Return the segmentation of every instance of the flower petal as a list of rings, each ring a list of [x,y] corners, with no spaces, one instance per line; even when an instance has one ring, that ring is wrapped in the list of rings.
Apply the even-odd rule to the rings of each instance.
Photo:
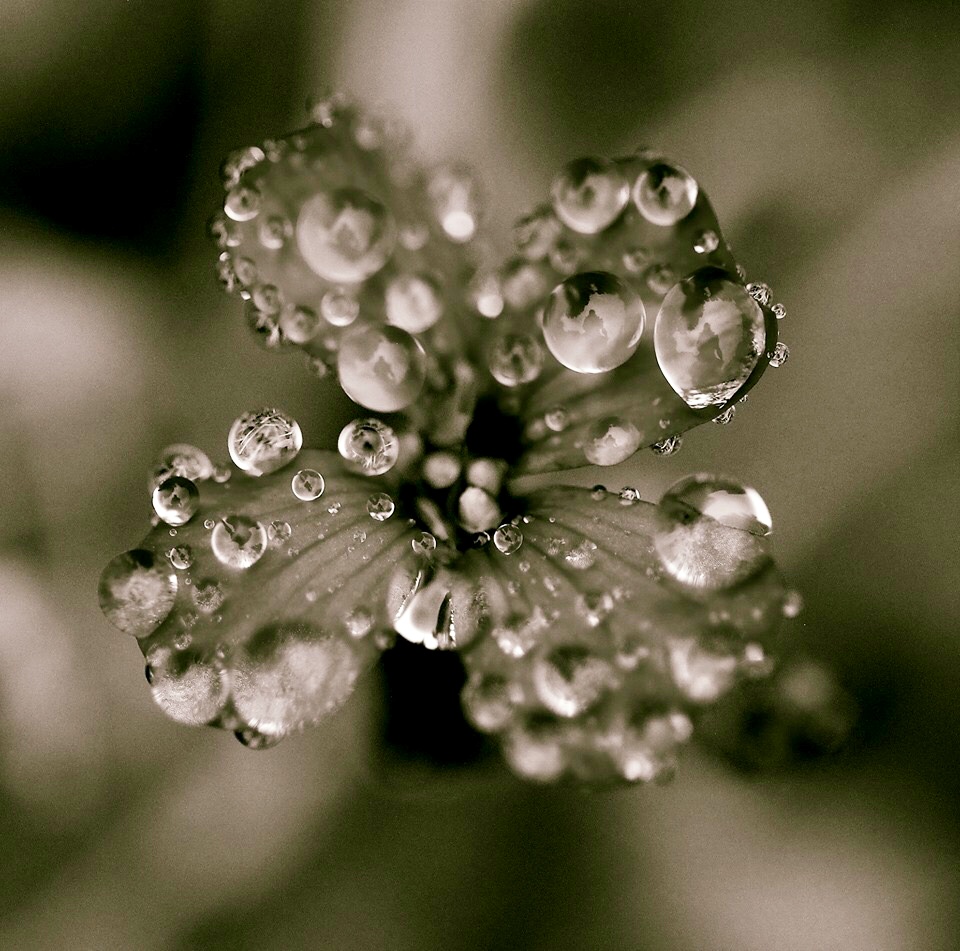
[[[140,639],[154,698],[173,719],[195,725],[213,723],[236,731],[245,742],[260,746],[321,720],[347,700],[359,675],[370,666],[388,641],[391,624],[387,603],[398,585],[411,584],[417,570],[410,525],[400,517],[373,517],[367,500],[384,489],[377,480],[348,473],[335,453],[303,450],[294,465],[255,480],[236,471],[228,481],[201,483],[196,513],[188,523],[174,528],[159,523],[137,550],[112,561],[101,579],[101,599],[109,618]],[[293,487],[309,481],[312,493],[295,495]]]
[[[568,772],[582,779],[650,780],[669,775],[676,747],[690,736],[690,713],[724,696],[739,680],[769,672],[766,652],[780,623],[786,592],[770,557],[766,539],[703,516],[683,525],[666,508],[637,500],[634,490],[617,493],[557,486],[529,494],[525,516],[514,523],[522,534],[521,546],[508,555],[491,543],[464,556],[462,576],[470,578],[477,593],[472,610],[485,609],[484,636],[464,656],[471,675],[464,693],[465,710],[479,730],[500,734],[512,768],[530,778],[552,780]],[[697,552],[700,556],[700,571],[686,570]]]

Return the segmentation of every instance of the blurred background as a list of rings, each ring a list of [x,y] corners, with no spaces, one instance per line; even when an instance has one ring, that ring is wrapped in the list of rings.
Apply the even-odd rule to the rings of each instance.
[[[957,408],[960,299],[960,6],[948,2],[696,3],[684,0],[0,0],[0,486],[0,948],[11,949],[634,949],[641,951],[947,951],[960,932],[958,530]],[[331,382],[312,379],[300,361],[262,352],[245,332],[238,303],[219,292],[204,227],[220,196],[217,166],[229,150],[296,127],[308,94],[335,86],[408,119],[426,158],[466,158],[487,184],[490,232],[504,244],[513,217],[546,195],[554,171],[578,154],[616,154],[649,142],[683,163],[706,188],[750,278],[769,282],[789,313],[781,328],[793,356],[754,392],[732,426],[694,431],[675,458],[635,457],[622,476],[650,497],[689,470],[724,470],[759,488],[775,516],[776,555],[807,601],[789,632],[795,647],[825,660],[861,708],[860,724],[843,754],[749,775],[706,750],[690,749],[672,786],[592,794],[525,786],[489,766],[431,774],[383,756],[372,686],[322,729],[257,754],[219,732],[178,728],[152,705],[137,646],[103,621],[94,594],[102,565],[145,533],[145,474],[161,446],[182,439],[223,457],[229,421],[252,405],[281,404],[301,422],[310,443],[326,446],[350,414]]]

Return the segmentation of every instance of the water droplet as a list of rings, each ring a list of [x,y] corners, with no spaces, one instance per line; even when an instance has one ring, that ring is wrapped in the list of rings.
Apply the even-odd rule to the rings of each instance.
[[[112,559],[104,569],[99,580],[98,593],[100,607],[108,621],[123,632],[138,637],[143,637],[155,630],[169,615],[175,602],[178,588],[178,579],[167,562],[157,559],[151,551],[136,549],[119,555]]]
[[[754,282],[746,284],[745,289],[747,293],[763,306],[769,305],[772,293],[770,287],[766,284],[762,282]]]
[[[518,311],[526,310],[541,300],[546,294],[549,288],[548,276],[543,268],[521,259],[514,259],[506,264],[501,270],[500,279],[502,293],[505,303],[511,308]]]
[[[257,146],[249,146],[230,152],[221,164],[220,171],[221,180],[227,189],[235,187],[244,173],[253,168],[265,159],[265,152]]]
[[[387,320],[391,324],[413,334],[422,333],[434,325],[440,318],[443,312],[443,304],[438,283],[430,276],[418,274],[404,274],[393,278],[387,286],[385,293],[385,303]]]
[[[624,461],[636,452],[641,442],[641,434],[635,425],[619,417],[609,417],[598,421],[591,426],[583,449],[584,455],[588,462],[595,465],[608,466],[616,465]]]
[[[788,346],[782,342],[778,342],[772,352],[768,356],[770,366],[776,368],[781,367],[788,360],[790,353]]]
[[[243,414],[234,421],[228,435],[228,450],[232,460],[239,468],[254,476],[260,476],[276,471],[294,459],[302,447],[302,432],[296,421],[281,410],[273,408],[265,408],[258,411],[251,411]]]
[[[358,300],[352,294],[340,289],[333,289],[326,292],[321,299],[320,310],[322,316],[329,324],[339,327],[345,327],[351,325],[358,317],[360,308]]]
[[[583,539],[579,544],[565,553],[564,560],[573,568],[577,570],[587,570],[593,567],[596,561],[596,554],[598,547],[595,543],[588,539]]]
[[[212,614],[220,608],[224,600],[224,592],[220,583],[212,579],[203,579],[193,587],[193,600],[198,610],[206,614]]]
[[[696,254],[709,254],[716,250],[719,245],[719,237],[713,230],[704,230],[697,233],[694,238],[693,248]]]
[[[411,547],[416,554],[425,556],[430,554],[436,550],[437,544],[436,538],[431,534],[427,532],[420,532],[416,537],[411,540]]]
[[[668,489],[661,500],[660,507],[676,520],[689,522],[703,515],[729,527],[743,530],[759,536],[769,535],[772,530],[772,517],[763,499],[756,490],[732,480],[699,472],[681,479]]]
[[[670,673],[676,685],[689,700],[699,703],[709,703],[715,701],[733,686],[737,669],[737,659],[732,653],[719,647],[712,649],[693,638],[672,641],[669,650]]]
[[[786,592],[782,606],[782,612],[784,617],[788,619],[794,619],[803,611],[803,598],[799,591],[793,589]]]
[[[677,279],[676,273],[670,265],[663,263],[657,263],[650,266],[645,275],[645,281],[649,289],[655,294],[661,296],[666,294],[673,286]]]
[[[174,568],[181,570],[189,569],[193,561],[193,556],[191,548],[185,545],[181,545],[172,548],[167,552],[167,556]]]
[[[204,520],[204,528],[209,531],[212,530],[216,523],[213,518],[208,518]]]
[[[199,503],[199,492],[195,484],[190,480],[176,475],[166,479],[155,488],[152,497],[153,508],[160,519],[169,525],[177,526],[186,524],[196,513]]]
[[[471,722],[480,730],[488,733],[499,732],[507,726],[515,715],[515,709],[511,699],[510,685],[508,680],[500,675],[483,672],[474,672],[469,678],[461,694],[461,698],[465,713]]]
[[[558,716],[570,718],[580,715],[600,700],[611,684],[613,671],[609,663],[594,654],[588,648],[578,645],[558,646],[534,659],[532,675],[534,687],[538,697],[545,707]]]
[[[549,256],[550,266],[561,275],[570,275],[577,271],[583,257],[581,250],[562,237],[550,251]]]
[[[736,405],[731,405],[725,410],[713,419],[713,422],[719,425],[727,425],[734,419],[736,412]]]
[[[327,510],[328,514],[333,515],[337,515],[342,509],[342,502],[336,501],[327,506]]]
[[[650,252],[648,248],[642,246],[628,249],[622,254],[622,262],[625,269],[632,273],[638,273],[644,269],[650,262]]]
[[[322,496],[325,488],[325,481],[321,473],[312,468],[300,469],[293,477],[291,483],[293,494],[301,501],[310,502],[314,501]]]
[[[666,456],[674,454],[681,448],[683,438],[679,435],[672,435],[651,445],[651,449],[656,455]]]
[[[201,449],[188,444],[178,443],[166,447],[161,453],[149,479],[149,485],[151,493],[161,482],[173,476],[178,476],[196,483],[210,478],[214,468],[209,458]]]
[[[591,498],[595,501],[602,501],[606,498],[608,493],[606,487],[598,483],[591,488]]]
[[[554,180],[551,189],[554,209],[557,215],[568,227],[582,234],[595,234],[607,227],[621,214],[629,200],[630,191],[628,183],[614,163],[606,159],[589,157],[573,161],[566,166]]]
[[[556,406],[547,410],[544,416],[544,422],[547,428],[553,432],[563,432],[569,425],[570,421],[568,411],[562,406]]]
[[[290,221],[280,216],[272,215],[261,219],[258,224],[258,237],[262,246],[269,250],[279,250],[293,234],[293,227]]]
[[[215,526],[211,535],[211,548],[215,557],[228,568],[247,569],[260,560],[266,550],[268,541],[266,531],[260,523],[244,515],[230,515],[222,518]]]
[[[544,722],[529,717],[527,724],[510,730],[504,738],[504,754],[511,769],[519,775],[529,780],[546,783],[555,782],[564,772],[568,762],[561,742],[561,735],[556,725],[548,721]]]
[[[513,230],[514,243],[519,254],[528,261],[542,261],[547,255],[562,232],[562,226],[549,206],[542,206],[515,222]]]
[[[776,319],[781,320],[786,317],[786,310],[785,306],[781,303],[776,303],[771,308],[774,315]]]
[[[340,383],[346,395],[362,406],[378,412],[394,412],[409,406],[419,395],[426,377],[426,356],[420,343],[407,332],[393,326],[357,326],[344,333],[337,357],[337,366]]]
[[[544,312],[543,333],[545,344],[559,362],[568,368],[581,373],[600,373],[624,364],[636,351],[644,328],[645,314],[643,303],[637,294],[615,275],[605,272],[585,272],[569,278],[557,286],[551,293]]]
[[[436,217],[447,237],[458,244],[470,241],[476,233],[479,216],[479,191],[474,177],[468,169],[458,166],[445,166],[434,170],[427,185],[428,195]]]
[[[513,387],[531,382],[539,376],[543,368],[544,356],[543,349],[534,337],[528,334],[505,334],[498,338],[491,349],[488,358],[488,364],[492,377],[504,386]]]
[[[494,319],[500,316],[504,308],[504,302],[499,277],[493,273],[481,273],[475,275],[469,283],[467,292],[468,298],[480,315],[489,319]]]
[[[633,199],[638,209],[645,219],[659,226],[672,226],[689,214],[696,204],[699,190],[696,180],[682,168],[657,161],[639,176],[633,187]]]
[[[260,210],[262,198],[259,190],[254,187],[243,185],[237,185],[226,194],[224,205],[224,211],[233,221],[244,222],[255,218]]]
[[[358,189],[347,188],[317,194],[303,205],[296,224],[297,245],[307,265],[322,278],[335,282],[354,283],[362,281],[381,270],[392,252],[396,236],[396,228],[392,217],[384,205]]]
[[[268,537],[272,540],[282,544],[291,538],[293,531],[291,526],[286,521],[280,520],[273,520],[267,528]]]
[[[656,319],[654,338],[657,361],[667,381],[688,405],[696,409],[726,403],[748,379],[765,349],[765,324],[761,308],[740,285],[730,280],[724,271],[713,268],[703,268],[684,279],[666,294]]]
[[[395,508],[395,503],[389,494],[381,492],[373,494],[367,499],[366,506],[367,511],[371,518],[377,521],[382,522],[388,519],[394,514]]]
[[[219,248],[235,247],[240,244],[242,238],[240,229],[236,223],[219,212],[211,218],[207,227],[208,233],[216,242]]]
[[[279,319],[279,327],[285,337],[293,343],[301,345],[308,342],[314,338],[320,330],[321,324],[320,316],[313,309],[301,306],[289,306],[284,308]]]
[[[420,222],[415,222],[402,225],[399,230],[399,239],[402,246],[408,250],[417,251],[423,248],[426,244],[429,238],[429,230],[426,225]]]
[[[342,458],[355,470],[371,476],[381,475],[390,470],[398,460],[400,448],[399,442],[393,429],[378,419],[371,418],[353,420],[344,427],[338,438],[338,449]]]
[[[244,746],[249,749],[256,750],[270,749],[278,744],[281,738],[263,733],[251,727],[246,727],[234,731],[235,738]]]
[[[365,637],[372,630],[375,620],[372,614],[367,610],[363,608],[356,608],[345,617],[345,625],[350,636],[359,639]]]
[[[521,530],[512,524],[507,523],[499,526],[493,534],[493,541],[498,550],[504,554],[509,555],[514,553],[521,547],[523,540],[523,536]]]

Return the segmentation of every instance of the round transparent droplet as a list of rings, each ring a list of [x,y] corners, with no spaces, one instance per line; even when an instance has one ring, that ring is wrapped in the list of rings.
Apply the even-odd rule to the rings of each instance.
[[[661,508],[673,518],[688,521],[704,516],[729,527],[743,530],[759,536],[769,535],[772,530],[772,517],[765,502],[756,490],[733,480],[703,473],[699,473],[682,478],[667,490],[660,502]]]
[[[656,225],[671,226],[687,216],[696,205],[699,189],[696,181],[685,169],[661,162],[652,165],[639,176],[633,187],[633,199],[638,209],[645,219]]]
[[[168,558],[173,567],[179,570],[186,570],[193,564],[193,554],[191,548],[186,545],[181,545],[170,549],[167,553]]]
[[[606,466],[617,465],[631,456],[639,449],[642,438],[641,433],[633,423],[620,417],[609,417],[600,420],[591,427],[585,440],[583,450],[586,460],[593,465]]]
[[[147,655],[147,673],[153,698],[167,716],[180,723],[193,726],[200,726],[211,722],[219,715],[227,699],[228,687],[222,672],[217,666],[204,659],[193,650],[175,651],[163,646],[156,646]]]
[[[491,349],[488,358],[488,364],[492,377],[504,386],[514,387],[531,382],[539,376],[543,368],[544,356],[543,349],[534,337],[528,334],[505,334],[498,338]]]
[[[699,232],[695,236],[693,245],[695,253],[700,254],[709,254],[716,250],[719,245],[719,237],[713,230],[704,230]]]
[[[155,488],[152,497],[153,508],[159,518],[168,525],[175,526],[184,525],[195,515],[199,505],[199,492],[194,482],[178,475],[166,479]]]
[[[259,190],[255,187],[244,185],[237,185],[227,193],[224,203],[224,212],[235,221],[242,222],[250,220],[256,217],[260,210],[262,198]]]
[[[585,272],[569,278],[556,287],[550,294],[543,316],[543,337],[548,348],[560,363],[572,370],[583,373],[600,373],[622,365],[635,353],[643,331],[645,318],[644,306],[639,296],[615,275],[605,272]]]
[[[347,331],[342,338],[337,356],[338,379],[346,395],[362,406],[378,412],[394,412],[409,406],[419,395],[426,377],[426,356],[420,343],[404,330],[390,326],[358,326]]]
[[[354,419],[342,429],[338,439],[338,450],[342,458],[355,470],[371,476],[380,475],[390,470],[395,464],[399,456],[400,445],[394,430],[386,424],[376,418]]]
[[[562,222],[575,231],[585,234],[595,234],[610,225],[621,213],[628,203],[630,192],[628,183],[614,163],[606,159],[589,157],[573,161],[565,167],[553,181],[551,192],[554,210]]]
[[[523,535],[520,529],[512,524],[507,523],[498,527],[493,535],[493,540],[497,549],[504,554],[509,555],[518,551],[522,544],[523,540]]]
[[[613,670],[609,663],[581,645],[563,645],[540,654],[535,658],[533,668],[533,684],[538,697],[545,707],[558,716],[569,718],[580,715],[598,702],[611,685]]]
[[[428,532],[420,532],[416,537],[411,540],[411,547],[415,554],[422,555],[429,555],[436,550],[437,545],[437,541],[435,536]]]
[[[413,274],[402,274],[394,278],[388,283],[385,293],[385,303],[387,319],[389,323],[412,334],[422,333],[434,325],[440,318],[443,312],[443,303],[439,287],[436,281],[427,275]]]
[[[354,323],[358,316],[360,308],[359,303],[355,296],[341,289],[334,289],[325,293],[321,300],[320,309],[321,316],[330,324],[339,327],[345,327]]]
[[[665,296],[656,319],[654,341],[658,364],[669,384],[690,407],[698,409],[722,404],[730,400],[751,375],[765,349],[766,334],[764,315],[756,301],[723,271],[715,268],[702,268],[678,283]]]
[[[367,500],[366,505],[366,509],[371,518],[377,521],[382,522],[388,519],[394,514],[395,508],[395,503],[389,494],[381,492],[371,495]]]
[[[514,243],[519,254],[528,261],[541,261],[546,258],[554,244],[562,232],[562,226],[550,207],[544,205],[515,222],[513,231]]]
[[[160,455],[151,473],[149,483],[151,492],[163,481],[173,476],[178,476],[196,483],[210,478],[214,472],[214,467],[207,454],[195,446],[179,443],[166,447]]]
[[[254,476],[260,476],[276,471],[294,459],[302,447],[302,432],[296,421],[281,410],[272,407],[246,413],[235,420],[228,434],[228,450],[233,461],[239,468]]]
[[[392,253],[396,236],[396,228],[392,217],[386,207],[361,190],[346,188],[330,192],[320,192],[303,205],[296,224],[297,245],[304,260],[313,271],[326,280],[347,283],[357,283],[380,271]]]
[[[230,515],[223,518],[215,525],[210,538],[212,552],[219,562],[229,568],[236,569],[248,569],[260,560],[267,548],[268,540],[266,529],[257,521],[245,515]]]
[[[218,581],[211,579],[204,579],[193,585],[193,601],[198,610],[206,614],[213,614],[222,606],[225,597],[222,585]]]
[[[544,415],[544,423],[551,432],[563,432],[569,425],[570,421],[569,414],[563,406],[555,406],[546,411]]]
[[[448,238],[457,243],[469,242],[476,233],[479,219],[480,197],[476,179],[468,169],[456,165],[439,167],[431,175],[427,185],[427,192],[437,220]]]
[[[655,455],[666,456],[672,455],[679,451],[682,445],[682,437],[679,435],[672,435],[656,442],[651,445],[651,449]]]
[[[109,622],[123,632],[138,637],[147,636],[169,616],[175,602],[178,588],[178,579],[167,560],[143,549],[135,549],[119,555],[112,559],[104,569],[99,580],[98,593],[100,608]]]
[[[285,218],[275,215],[260,218],[257,229],[259,241],[263,247],[269,250],[279,250],[291,236],[293,231],[292,224]]]
[[[272,520],[267,530],[269,539],[282,544],[292,537],[293,532],[292,528],[288,522],[281,520]]]
[[[322,496],[325,488],[325,481],[321,473],[311,468],[298,470],[291,480],[291,485],[293,493],[297,499],[307,502],[314,501]]]
[[[778,342],[768,356],[770,366],[774,368],[782,367],[791,354],[788,347],[784,342]]]
[[[510,697],[510,686],[508,680],[500,675],[481,672],[477,672],[471,675],[461,694],[461,700],[467,717],[479,730],[489,733],[499,732],[509,724],[515,715],[515,709]]]
[[[286,306],[279,316],[279,327],[285,337],[293,343],[298,344],[304,344],[313,339],[319,331],[321,326],[321,321],[316,311],[310,308],[299,306]]]
[[[479,272],[471,280],[467,289],[467,297],[480,315],[489,319],[495,319],[502,314],[504,307],[504,301],[501,284],[498,275],[494,273]]]

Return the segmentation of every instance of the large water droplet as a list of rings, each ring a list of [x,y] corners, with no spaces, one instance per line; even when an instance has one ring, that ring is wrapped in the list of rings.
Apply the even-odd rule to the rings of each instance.
[[[246,569],[257,563],[267,549],[268,539],[266,531],[260,523],[244,515],[230,515],[224,517],[215,525],[210,538],[211,548],[216,559],[227,567],[235,569]]]
[[[422,333],[434,325],[442,317],[443,305],[438,284],[434,279],[426,275],[404,274],[393,278],[387,286],[385,293],[385,303],[387,319],[389,323],[412,334]]]
[[[305,203],[300,212],[296,227],[297,243],[302,256],[311,269],[324,279],[336,282],[353,283],[365,280],[383,267],[393,250],[396,234],[396,228],[392,217],[384,205],[358,189],[346,188],[329,193],[321,192]]]
[[[380,475],[390,470],[396,462],[399,456],[400,446],[394,430],[386,424],[376,418],[355,419],[343,428],[338,438],[338,450],[342,458],[354,469],[370,476]]]
[[[411,404],[419,394],[426,376],[426,358],[422,345],[405,331],[391,326],[363,326],[352,328],[343,335],[337,357],[337,366],[340,383],[346,395],[362,406],[378,412],[392,412],[400,410]]]
[[[214,720],[221,711],[227,698],[228,687],[221,671],[213,664],[203,659],[193,651],[174,651],[164,646],[156,645],[147,655],[147,671],[153,699],[169,717],[180,723],[193,726],[204,725]]]
[[[162,623],[173,608],[178,588],[178,579],[165,559],[157,558],[151,551],[136,549],[114,557],[104,568],[99,581],[98,592],[100,607],[108,621],[123,632],[138,637],[146,636]]]
[[[583,373],[598,373],[612,369],[626,362],[636,351],[644,328],[645,314],[643,303],[639,296],[615,275],[605,272],[585,272],[569,278],[552,290],[545,309],[543,321],[543,335],[547,346],[560,363],[572,370]]]
[[[325,488],[325,480],[321,473],[314,469],[309,468],[300,470],[292,477],[291,484],[293,493],[299,500],[309,502],[314,501],[322,496]]]
[[[640,445],[642,437],[636,426],[627,420],[617,417],[610,417],[600,420],[591,427],[583,447],[584,457],[593,465],[608,466],[616,465],[624,461],[636,452]]]
[[[296,421],[283,411],[273,408],[266,408],[245,413],[234,421],[228,435],[228,451],[235,464],[241,469],[254,476],[261,476],[275,471],[293,460],[302,448],[302,432]]]
[[[176,475],[166,479],[157,486],[152,495],[152,503],[157,516],[168,525],[179,526],[187,523],[196,513],[199,503],[199,492],[195,484],[190,480]]]
[[[603,158],[582,158],[567,165],[553,181],[551,192],[555,213],[571,229],[584,234],[594,234],[604,229],[616,219],[627,205],[630,193],[629,185],[614,163]]]
[[[704,515],[724,525],[746,531],[759,536],[768,535],[772,529],[772,518],[768,508],[761,496],[755,489],[730,479],[703,473],[699,473],[682,478],[667,490],[660,502],[661,508],[676,520],[690,522]]]
[[[714,268],[704,268],[695,272],[673,287],[665,296],[656,319],[654,341],[658,364],[671,387],[694,409],[726,403],[747,380],[764,352],[766,335],[764,315],[756,301],[724,271]]]
[[[491,348],[488,358],[488,365],[493,378],[505,386],[513,387],[531,382],[539,376],[543,368],[544,356],[543,349],[534,337],[528,334],[505,334],[498,338]]]
[[[696,181],[685,169],[659,162],[652,165],[638,177],[633,189],[634,202],[644,218],[656,225],[671,226],[687,216],[696,204],[699,189]]]
[[[611,685],[613,670],[610,664],[582,645],[565,645],[536,656],[533,667],[533,683],[538,697],[547,709],[560,717],[575,717],[586,711],[598,701]]]

